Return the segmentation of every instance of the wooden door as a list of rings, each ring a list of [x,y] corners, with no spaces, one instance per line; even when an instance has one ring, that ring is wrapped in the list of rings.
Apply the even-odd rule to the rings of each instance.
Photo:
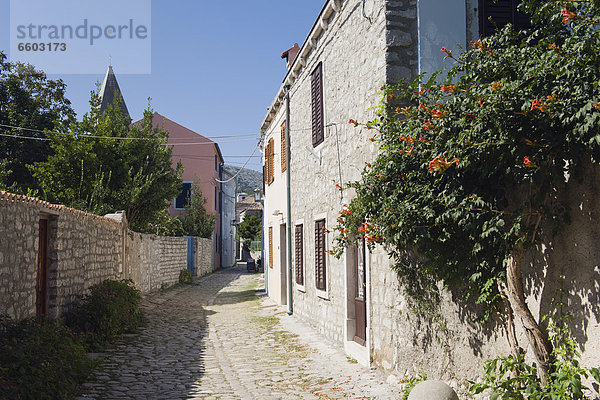
[[[367,291],[366,282],[366,246],[364,240],[357,247],[355,264],[356,268],[356,286],[355,309],[355,322],[356,324],[354,341],[364,346],[366,342],[366,333],[367,323],[366,302]]]
[[[36,290],[36,315],[39,316],[45,315],[47,312],[48,284],[48,219],[42,218],[39,221],[39,236],[38,259],[37,271]]]

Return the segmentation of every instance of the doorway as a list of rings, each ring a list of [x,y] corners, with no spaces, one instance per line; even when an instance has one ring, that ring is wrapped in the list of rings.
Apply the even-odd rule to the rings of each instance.
[[[366,304],[366,298],[367,294],[366,285],[366,245],[364,239],[358,244],[355,253],[356,258],[354,263],[356,271],[355,274],[355,297],[354,301],[355,315],[355,335],[353,340],[362,346],[365,346],[366,342],[367,315]]]
[[[47,314],[48,308],[48,261],[49,227],[49,221],[47,217],[42,216],[39,220],[39,230],[38,253],[37,273],[36,284],[36,315],[39,317]]]
[[[281,305],[287,305],[287,253],[286,249],[287,243],[287,224],[280,224],[280,240],[279,244],[280,252],[280,275]]]

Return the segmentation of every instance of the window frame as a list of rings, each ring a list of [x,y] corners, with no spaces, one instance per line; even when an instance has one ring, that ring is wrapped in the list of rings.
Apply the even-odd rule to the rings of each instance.
[[[323,74],[323,63],[319,62],[311,74],[311,104],[312,142],[313,148],[324,142],[325,133],[324,110],[324,97]]]
[[[315,289],[316,287],[318,297],[329,299],[328,292],[329,285],[327,283],[328,274],[327,273],[327,242],[325,228],[326,230],[326,218],[324,217],[317,216],[314,221],[315,225],[315,241],[314,245],[315,255]],[[322,280],[320,277],[321,274]]]
[[[191,200],[193,185],[194,181],[183,181],[182,184],[182,191],[180,195],[174,198],[173,203],[173,208],[176,210],[185,210],[185,206],[191,204]],[[178,200],[181,195],[183,195],[183,186],[187,184],[188,184],[190,185],[189,190],[189,201],[190,202],[186,201],[183,207],[177,207],[177,198]]]
[[[304,292],[305,290],[305,279],[306,281],[304,262],[304,220],[296,221],[294,233],[294,269],[295,267],[294,273],[296,286],[298,290]],[[300,233],[300,237],[298,236]]]

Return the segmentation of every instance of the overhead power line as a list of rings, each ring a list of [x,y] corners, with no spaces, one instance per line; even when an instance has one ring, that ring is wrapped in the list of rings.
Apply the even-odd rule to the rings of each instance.
[[[70,133],[50,131],[46,131],[37,129],[27,128],[3,124],[0,124],[0,127],[38,133],[62,135],[74,135]],[[119,137],[109,136],[99,136],[86,134],[77,135],[77,138],[90,138],[103,139],[126,140],[156,140],[156,138]],[[252,137],[249,139],[243,139],[240,141],[248,141],[256,139],[260,135],[254,134],[241,134],[239,135],[235,135],[213,136],[212,138],[244,138]],[[39,140],[50,140],[46,138],[35,138],[27,136],[11,135],[2,134],[2,136],[7,136],[26,139]],[[191,143],[169,143],[169,145],[188,145]],[[190,144],[214,144],[204,141],[202,142],[195,142]],[[186,138],[171,138],[168,140],[190,140]],[[232,143],[236,141],[224,141],[221,143]],[[210,140],[212,137],[205,137]]]
[[[260,145],[260,140],[255,147],[253,151],[244,164],[236,174],[229,179],[224,181],[223,181],[216,179],[215,180],[216,182],[223,183],[227,183],[233,180],[242,172],[249,162]]]

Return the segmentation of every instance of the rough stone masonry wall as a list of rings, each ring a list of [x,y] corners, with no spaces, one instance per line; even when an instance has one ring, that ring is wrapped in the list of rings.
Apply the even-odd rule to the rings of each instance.
[[[199,278],[200,277],[207,275],[213,272],[215,268],[214,269],[213,255],[212,253],[213,243],[211,239],[199,238],[195,238],[195,252],[196,258],[195,262],[196,274]]]
[[[361,1],[344,1],[340,13],[334,14],[325,33],[318,39],[317,48],[308,56],[306,65],[290,91],[291,195],[292,222],[304,221],[304,268],[305,282],[304,289],[295,285],[293,305],[295,313],[315,326],[320,332],[339,342],[346,340],[344,336],[346,320],[346,262],[326,254],[327,282],[328,293],[318,293],[315,284],[315,220],[325,217],[327,229],[332,230],[343,204],[349,202],[349,197],[342,198],[335,184],[344,185],[359,177],[365,162],[371,162],[377,149],[369,139],[373,133],[347,124],[350,118],[365,121],[373,116],[367,110],[379,102],[378,90],[386,81],[386,69],[385,58],[386,40],[385,36],[386,16],[383,0],[368,1],[364,15]],[[323,101],[325,112],[325,138],[323,143],[313,149],[311,134],[311,74],[319,62],[323,62]],[[278,136],[278,125],[273,123],[271,134]],[[327,236],[327,247],[331,250],[333,234]],[[284,112],[285,107],[281,107],[280,113]]]
[[[165,285],[170,285],[178,281],[180,271],[187,268],[187,239],[182,237],[163,237],[150,234],[142,234],[129,231],[126,235],[126,260],[124,277],[133,280],[137,287],[144,293],[159,289]]]
[[[35,315],[36,285],[39,239],[39,220],[42,215],[49,219],[48,311],[51,316],[60,316],[78,296],[86,293],[89,287],[108,279],[132,279],[138,288],[144,293],[178,282],[180,270],[187,268],[187,242],[186,238],[161,237],[130,232],[119,221],[90,214],[26,197],[0,192],[0,315],[8,315],[17,319]],[[197,265],[207,265],[213,268],[212,241],[205,239],[197,239],[202,249],[198,254]]]
[[[48,314],[56,316],[80,294],[84,293],[90,286],[106,279],[114,279],[118,277],[121,260],[121,253],[119,249],[121,226],[117,221],[54,205],[34,199],[0,192],[0,314],[5,314],[18,319],[35,315],[36,285],[39,236],[39,222],[41,214],[49,218],[48,307]]]
[[[496,317],[485,325],[475,321],[484,311],[466,301],[459,290],[442,289],[440,305],[427,315],[419,316],[414,313],[394,271],[389,268],[389,261],[384,253],[377,251],[371,257],[372,296],[371,313],[372,360],[375,364],[395,373],[400,378],[424,372],[430,377],[453,382],[453,386],[465,394],[467,378],[473,380],[482,375],[485,360],[510,354],[503,328]],[[597,244],[600,236],[600,204],[597,199],[600,192],[600,166],[590,165],[581,181],[570,179],[564,200],[570,205],[571,222],[559,234],[551,236],[552,226],[542,226],[541,243],[531,250],[523,268],[526,300],[535,318],[540,321],[542,317],[557,310],[553,302],[557,300],[567,301],[567,306],[560,310],[574,319],[569,326],[582,354],[582,365],[596,368],[600,362],[600,248]],[[517,320],[516,325],[520,345],[527,350],[530,362],[532,353],[521,325]],[[560,291],[565,293],[561,300]]]

